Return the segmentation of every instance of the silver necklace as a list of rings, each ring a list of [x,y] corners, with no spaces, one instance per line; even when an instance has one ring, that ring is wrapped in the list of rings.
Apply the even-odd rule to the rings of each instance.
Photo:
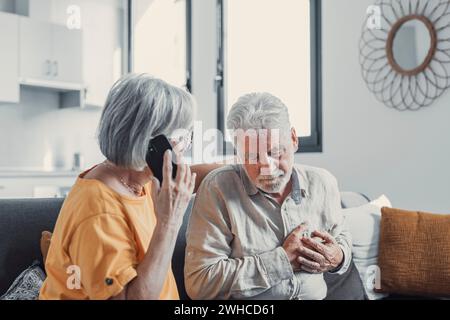
[[[101,164],[103,165],[109,169],[111,173],[113,173],[123,186],[127,188],[131,193],[137,196],[141,196],[142,194],[142,186],[136,187],[131,185],[124,180],[124,178],[114,171],[115,167],[107,162],[108,161],[106,161]]]

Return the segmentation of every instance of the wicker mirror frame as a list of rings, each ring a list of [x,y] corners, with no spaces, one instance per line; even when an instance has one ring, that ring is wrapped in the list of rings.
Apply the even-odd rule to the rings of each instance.
[[[389,62],[392,67],[396,72],[406,76],[414,76],[424,71],[428,67],[431,62],[436,51],[437,43],[437,35],[434,26],[430,20],[424,16],[414,14],[412,15],[406,16],[400,19],[393,25],[391,30],[389,33],[387,41],[386,46],[387,57]],[[430,36],[430,45],[427,56],[421,64],[415,68],[411,70],[406,70],[401,67],[397,62],[394,55],[394,41],[396,37],[398,32],[404,24],[410,21],[414,21],[415,20],[421,21],[425,25],[429,32]]]
[[[430,105],[450,87],[450,0],[377,0],[373,7],[378,9],[381,25],[376,28],[370,27],[368,21],[372,18],[369,14],[364,24],[360,44],[360,61],[363,77],[368,87],[375,95],[379,101],[383,102],[387,106],[399,110],[416,110]],[[422,63],[414,69],[406,70],[397,63],[394,54],[394,41],[398,32],[406,22],[418,20],[426,26],[430,35],[430,45],[427,55]]]

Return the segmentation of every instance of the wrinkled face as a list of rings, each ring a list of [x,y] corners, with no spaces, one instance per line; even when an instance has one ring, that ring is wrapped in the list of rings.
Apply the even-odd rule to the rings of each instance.
[[[276,130],[261,130],[254,134],[247,135],[238,142],[236,146],[238,157],[252,183],[259,189],[268,193],[279,193],[283,192],[291,177],[294,161],[294,155],[298,148],[298,139],[294,127],[289,133],[283,133]]]

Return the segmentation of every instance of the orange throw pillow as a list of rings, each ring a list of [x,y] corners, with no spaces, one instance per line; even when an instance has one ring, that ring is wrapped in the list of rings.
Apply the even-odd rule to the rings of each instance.
[[[46,260],[49,249],[50,244],[52,235],[52,233],[47,231],[43,231],[41,236],[40,243],[40,247],[43,258],[43,262],[45,266],[45,264]]]
[[[442,215],[396,209],[384,207],[382,211],[380,234],[378,263],[380,268],[381,292],[428,296],[450,296],[450,215]]]

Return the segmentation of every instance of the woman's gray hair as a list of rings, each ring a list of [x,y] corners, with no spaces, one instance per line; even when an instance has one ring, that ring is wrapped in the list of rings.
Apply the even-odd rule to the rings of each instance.
[[[284,103],[280,99],[269,93],[262,92],[264,93],[253,93],[247,94],[239,98],[237,102],[232,107],[227,118],[227,129],[232,130],[241,130],[278,129],[281,131],[289,131],[291,128],[288,109]]]
[[[108,160],[121,167],[141,171],[147,166],[146,157],[149,141],[156,136],[163,134],[169,137],[177,129],[191,130],[193,123],[193,114],[195,106],[195,101],[191,94],[164,81],[153,77],[147,74],[128,74],[115,83],[109,93],[100,121],[98,131],[98,139],[101,152]]]

